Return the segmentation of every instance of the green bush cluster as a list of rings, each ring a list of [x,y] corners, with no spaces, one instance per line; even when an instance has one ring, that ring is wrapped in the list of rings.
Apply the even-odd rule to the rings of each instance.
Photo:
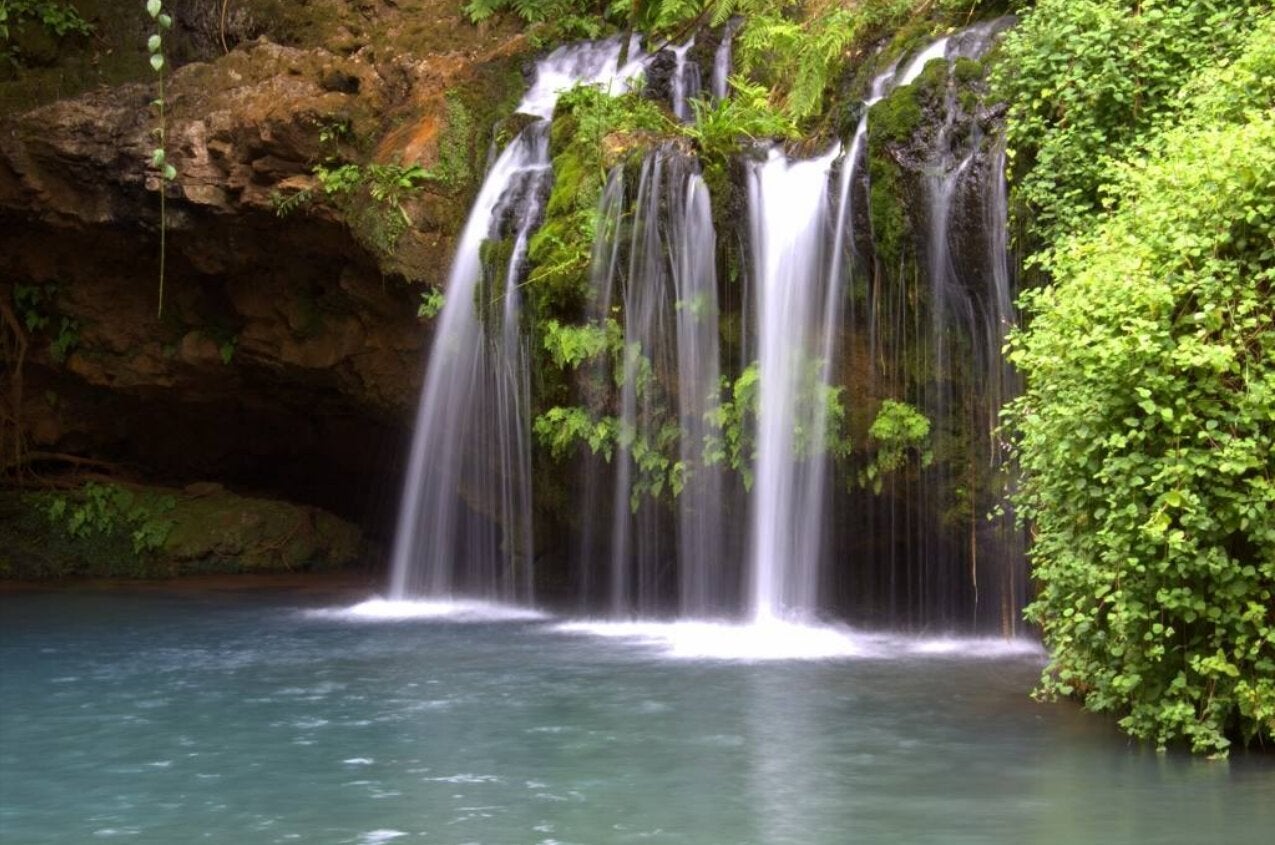
[[[888,399],[883,401],[869,429],[868,438],[872,450],[870,459],[857,475],[860,486],[871,487],[875,493],[880,493],[886,476],[901,469],[914,457],[922,468],[933,463],[934,454],[930,444],[931,421],[915,407],[907,403]]]
[[[1049,91],[1056,105],[1024,104],[1012,129],[1018,139],[1035,131],[1038,160],[1021,190],[1038,199],[1047,179],[1065,189],[1040,231],[1074,230],[1039,258],[1052,283],[1023,296],[1031,324],[1011,338],[1012,359],[1027,377],[1028,389],[1007,411],[1024,477],[1015,504],[1034,527],[1033,564],[1039,592],[1027,615],[1040,626],[1052,656],[1040,692],[1080,696],[1090,709],[1120,713],[1123,728],[1160,746],[1183,739],[1199,752],[1224,753],[1233,739],[1275,738],[1275,323],[1275,21],[1268,11],[1240,26],[1237,16],[1249,5],[1144,3],[1140,14],[1180,19],[1210,9],[1214,25],[1248,33],[1232,51],[1183,45],[1154,67],[1178,76],[1175,96],[1162,90],[1169,78],[1104,84],[1106,69],[1084,86],[1068,72]],[[1038,43],[1039,51],[1065,50],[1048,62],[1093,65],[1085,50],[1132,25],[1112,20],[1122,3],[1042,3],[1022,32],[1060,31]],[[1163,119],[1136,142],[1141,157],[1123,165],[1094,156],[1080,169],[1055,162],[1064,149],[1079,156],[1096,132],[1124,138],[1150,119],[1133,117],[1139,91],[1143,108],[1159,110]],[[1214,57],[1212,68],[1190,76],[1177,62],[1186,55]],[[1093,118],[1079,109],[1081,87],[1104,112]],[[1099,194],[1119,199],[1104,217],[1090,206]],[[1065,128],[1040,120],[1069,104]],[[1029,61],[1021,32],[1009,61]],[[1076,31],[1076,16],[1098,15],[1094,26]],[[1199,35],[1173,29],[1186,41]]]
[[[1009,104],[1008,150],[1017,179],[1014,195],[1026,212],[1024,221],[1034,247],[1052,244],[1065,235],[1084,227],[1096,213],[1120,200],[1110,187],[1119,162],[1138,156],[1163,123],[1181,112],[1184,102],[1177,92],[1197,70],[1233,56],[1260,11],[1270,9],[1269,1],[1242,0],[1040,0],[1004,38],[991,79],[995,95]]]

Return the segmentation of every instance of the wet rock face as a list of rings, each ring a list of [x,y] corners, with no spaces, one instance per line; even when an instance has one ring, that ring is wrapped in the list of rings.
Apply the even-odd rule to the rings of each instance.
[[[671,49],[664,49],[654,56],[645,69],[646,85],[646,96],[659,102],[667,103],[671,102],[674,83],[673,79],[677,66],[677,57]]]

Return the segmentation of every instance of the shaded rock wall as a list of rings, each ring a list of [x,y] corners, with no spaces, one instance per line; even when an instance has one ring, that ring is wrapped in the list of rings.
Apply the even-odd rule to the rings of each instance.
[[[311,169],[323,159],[435,164],[451,118],[446,94],[478,88],[495,104],[501,101],[496,83],[518,82],[519,38],[460,26],[454,3],[354,4],[323,0],[299,18],[295,10],[270,18],[269,2],[246,3],[228,30],[229,55],[179,67],[168,80],[168,151],[179,177],[167,186],[167,259],[163,314],[159,317],[159,174],[148,166],[154,89],[145,82],[100,89],[0,119],[0,298],[12,312],[4,327],[7,384],[0,449],[7,475],[49,473],[73,457],[105,462],[125,477],[179,484],[211,479],[242,489],[314,504],[358,520],[381,537],[390,530],[429,329],[416,315],[422,283],[441,287],[473,187],[466,182],[432,183],[401,205],[411,224],[390,247],[365,230],[389,211],[324,203]],[[220,50],[199,10],[214,4],[190,2],[178,7],[179,30],[187,17],[204,23],[183,29],[183,55],[206,56]],[[319,197],[285,217],[276,213],[279,201],[304,190]],[[490,133],[490,115],[468,115],[471,133]],[[432,52],[449,27],[457,30],[451,50]],[[278,31],[295,45],[246,39]],[[339,127],[340,138],[324,147],[324,128]],[[469,138],[476,157],[486,145]],[[14,467],[20,444],[26,463]]]

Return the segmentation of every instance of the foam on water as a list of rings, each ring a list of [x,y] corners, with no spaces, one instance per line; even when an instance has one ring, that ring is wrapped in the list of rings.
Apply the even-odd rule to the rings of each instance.
[[[555,632],[603,637],[655,648],[661,655],[672,659],[742,661],[883,659],[914,657],[992,658],[1021,657],[1042,657],[1044,653],[1037,642],[1021,639],[935,637],[914,637],[858,631],[844,626],[804,624],[776,618],[748,624],[695,621],[667,622],[614,622],[582,620],[564,622],[545,629]]]
[[[337,619],[353,621],[387,621],[430,620],[477,623],[484,622],[531,621],[548,618],[545,613],[528,607],[476,600],[397,600],[374,598],[346,608],[327,608],[307,611],[306,615],[313,618]]]
[[[407,836],[408,832],[390,829],[379,829],[364,833],[359,841],[363,845],[378,845],[400,837]]]

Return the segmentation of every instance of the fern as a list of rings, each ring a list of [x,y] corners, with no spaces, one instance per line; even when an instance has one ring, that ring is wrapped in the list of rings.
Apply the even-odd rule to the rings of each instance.
[[[479,23],[489,18],[505,5],[505,0],[470,0],[462,9],[472,23]]]
[[[723,26],[732,16],[738,6],[738,0],[716,0],[713,5],[713,9],[709,21],[709,25],[714,28]]]

